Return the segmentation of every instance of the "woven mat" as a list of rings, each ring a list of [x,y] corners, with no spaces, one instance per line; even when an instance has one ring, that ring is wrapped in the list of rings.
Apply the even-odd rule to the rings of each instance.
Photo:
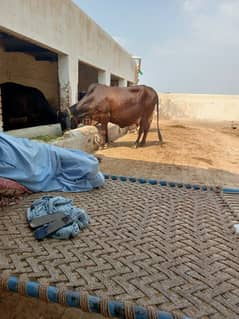
[[[48,284],[83,290],[93,295],[105,296],[122,301],[130,301],[142,305],[152,305],[166,311],[175,311],[196,318],[239,318],[239,236],[233,233],[232,223],[238,218],[221,193],[213,190],[204,191],[182,188],[108,180],[103,188],[89,193],[67,194],[63,195],[73,198],[75,204],[86,209],[91,217],[91,225],[73,240],[63,241],[49,239],[39,242],[35,240],[25,218],[25,211],[34,199],[39,198],[40,194],[30,195],[19,204],[0,211],[0,271]]]

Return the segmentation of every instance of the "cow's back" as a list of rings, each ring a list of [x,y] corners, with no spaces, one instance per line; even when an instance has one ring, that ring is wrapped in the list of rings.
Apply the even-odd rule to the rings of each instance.
[[[141,85],[137,86],[127,87],[101,87],[95,88],[94,92],[96,99],[108,105],[110,114],[110,121],[122,127],[128,126],[139,122],[142,117],[150,117],[153,112],[155,105],[157,102],[157,96],[154,90],[148,87]]]

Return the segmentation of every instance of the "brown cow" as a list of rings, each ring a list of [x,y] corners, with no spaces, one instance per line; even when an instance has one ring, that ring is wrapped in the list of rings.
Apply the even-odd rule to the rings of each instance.
[[[92,120],[96,121],[102,125],[102,129],[105,133],[104,135],[103,144],[108,143],[108,135],[107,126],[109,122],[119,125],[121,128],[130,126],[134,124],[139,124],[138,136],[135,143],[137,148],[138,145],[142,146],[145,144],[147,135],[152,121],[155,104],[157,107],[157,127],[159,142],[162,143],[162,138],[159,127],[159,106],[157,93],[151,88],[143,85],[127,87],[109,87],[105,85],[95,84],[91,84],[83,99],[71,107],[71,112],[76,121],[86,116],[90,117]],[[141,141],[140,140],[142,134],[144,135]]]

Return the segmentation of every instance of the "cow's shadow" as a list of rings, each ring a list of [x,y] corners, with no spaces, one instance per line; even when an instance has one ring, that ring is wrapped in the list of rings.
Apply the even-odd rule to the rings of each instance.
[[[139,146],[136,148],[135,144],[135,140],[134,142],[130,141],[113,141],[115,142],[110,142],[107,147],[108,148],[126,147],[139,149],[141,148],[145,148],[153,146],[164,147],[164,146],[166,143],[167,142],[160,143],[157,141],[151,141],[147,142],[146,140],[146,144],[143,146]]]

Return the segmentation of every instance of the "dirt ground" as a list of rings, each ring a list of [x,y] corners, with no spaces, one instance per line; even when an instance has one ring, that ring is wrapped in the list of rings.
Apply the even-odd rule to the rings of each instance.
[[[225,122],[220,123],[206,122],[176,121],[163,120],[160,125],[162,134],[164,141],[163,145],[158,145],[157,140],[156,122],[153,122],[147,139],[147,143],[145,147],[134,149],[133,144],[136,139],[136,133],[130,133],[117,140],[106,149],[98,151],[96,154],[102,157],[101,170],[106,173],[121,175],[151,178],[162,179],[170,181],[176,181],[201,184],[239,187],[239,123]]]

